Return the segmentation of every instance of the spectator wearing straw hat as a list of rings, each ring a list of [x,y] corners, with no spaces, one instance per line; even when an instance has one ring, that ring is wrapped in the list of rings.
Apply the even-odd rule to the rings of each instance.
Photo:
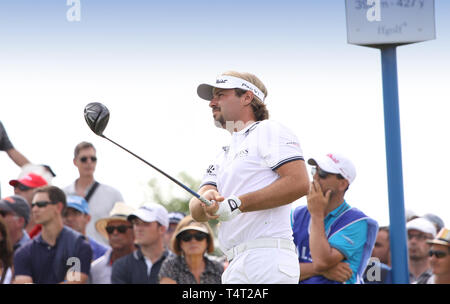
[[[161,284],[221,284],[221,275],[225,269],[221,264],[208,258],[206,254],[214,252],[214,237],[211,228],[207,222],[203,223],[196,222],[189,214],[179,223],[171,241],[174,255],[166,259],[163,264],[160,271],[159,276]]]
[[[120,258],[132,253],[135,249],[134,242],[134,235],[132,226],[128,220],[127,222],[127,217],[133,212],[133,208],[123,202],[116,202],[108,217],[102,218],[97,221],[95,225],[97,231],[109,241],[110,249],[101,257],[96,260],[92,263],[89,282],[95,284],[111,284],[112,265]]]
[[[450,230],[446,228],[442,228],[435,238],[435,239],[426,242],[432,246],[429,252],[430,257],[430,263],[433,275],[427,282],[429,284],[450,284]]]

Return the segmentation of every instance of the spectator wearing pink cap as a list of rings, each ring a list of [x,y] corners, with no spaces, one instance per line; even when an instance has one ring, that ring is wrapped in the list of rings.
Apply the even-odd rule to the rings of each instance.
[[[430,245],[426,241],[433,239],[436,235],[436,231],[435,227],[431,222],[424,218],[419,217],[408,222],[406,225],[408,237],[408,247],[410,279],[410,283],[415,284],[425,284],[432,275],[429,256]]]
[[[47,181],[44,178],[37,174],[31,172],[19,179],[10,180],[9,184],[14,187],[14,191],[15,195],[19,195],[25,199],[31,208],[31,204],[33,199],[33,190],[40,187],[47,185]],[[38,235],[41,230],[41,226],[36,224],[33,218],[31,216],[25,229],[30,237],[30,238],[34,238],[37,234]]]

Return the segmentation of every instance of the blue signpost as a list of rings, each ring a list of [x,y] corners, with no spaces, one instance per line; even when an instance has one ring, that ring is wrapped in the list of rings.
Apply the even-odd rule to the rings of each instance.
[[[434,0],[427,0],[410,2],[396,1],[386,1],[382,3],[378,0],[346,0],[347,30],[348,43],[364,46],[379,48],[381,52],[385,134],[390,226],[390,238],[392,273],[393,284],[409,284],[408,257],[406,237],[406,226],[404,202],[400,121],[398,88],[396,48],[400,45],[435,39],[434,10]]]

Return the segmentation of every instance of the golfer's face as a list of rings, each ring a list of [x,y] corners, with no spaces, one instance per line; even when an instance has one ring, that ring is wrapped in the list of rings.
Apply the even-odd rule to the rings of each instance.
[[[91,148],[82,149],[78,154],[74,162],[78,169],[79,170],[80,176],[89,175],[93,175],[96,167],[96,153],[95,149]]]
[[[227,121],[232,122],[239,120],[239,114],[241,110],[240,102],[240,98],[236,95],[234,89],[217,89],[214,93],[213,98],[208,105],[211,107],[214,119],[216,121],[222,125],[222,127],[225,127]]]

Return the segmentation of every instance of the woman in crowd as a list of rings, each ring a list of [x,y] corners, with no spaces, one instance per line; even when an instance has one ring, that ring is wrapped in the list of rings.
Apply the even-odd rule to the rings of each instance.
[[[0,284],[9,284],[12,279],[12,273],[13,257],[14,253],[5,222],[4,221],[2,216],[0,216]]]
[[[208,223],[201,223],[197,222],[189,215],[180,221],[173,235],[171,242],[175,255],[167,258],[164,262],[159,273],[160,284],[221,284],[221,276],[224,270],[223,266],[218,262],[214,261],[207,257],[206,253],[212,253],[214,250],[214,240],[212,231]]]

